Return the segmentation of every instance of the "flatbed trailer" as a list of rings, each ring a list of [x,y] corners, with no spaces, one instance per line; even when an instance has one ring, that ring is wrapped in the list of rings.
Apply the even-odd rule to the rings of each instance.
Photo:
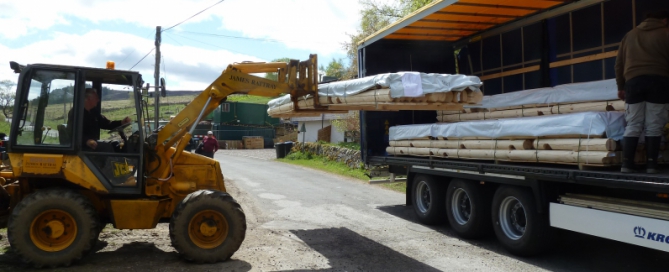
[[[669,176],[666,169],[659,175],[620,173],[618,169],[580,170],[572,166],[546,165],[528,165],[479,161],[470,161],[400,156],[371,156],[366,158],[369,165],[387,166],[391,175],[406,175],[406,205],[413,207],[421,223],[429,224],[448,222],[456,233],[465,238],[476,238],[484,236],[493,230],[504,247],[515,254],[525,256],[538,254],[549,248],[553,239],[554,227],[669,252],[669,204],[666,199],[669,194]],[[575,197],[579,202],[565,200]]]

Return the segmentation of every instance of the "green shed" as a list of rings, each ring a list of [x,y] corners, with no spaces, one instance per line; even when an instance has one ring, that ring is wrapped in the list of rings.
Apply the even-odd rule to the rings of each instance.
[[[271,118],[267,113],[268,105],[264,104],[258,104],[239,102],[227,102],[221,104],[218,109],[214,113],[214,122],[223,125],[228,124],[243,125],[266,126],[274,126],[280,124],[280,120],[277,118]]]

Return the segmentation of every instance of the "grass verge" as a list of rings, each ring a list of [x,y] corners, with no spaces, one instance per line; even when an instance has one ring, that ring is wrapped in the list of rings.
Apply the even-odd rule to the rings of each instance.
[[[301,152],[292,152],[285,158],[277,160],[292,164],[306,167],[321,170],[332,173],[357,179],[365,182],[369,181],[369,177],[366,175],[366,171],[362,169],[351,169],[346,164],[329,160],[324,157]],[[376,186],[381,186],[402,193],[406,193],[405,183],[399,182],[400,183],[380,184]]]

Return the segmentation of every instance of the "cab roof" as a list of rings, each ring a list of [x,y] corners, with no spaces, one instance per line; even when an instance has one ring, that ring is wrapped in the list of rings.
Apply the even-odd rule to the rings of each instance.
[[[80,66],[59,65],[51,64],[44,64],[39,63],[35,64],[29,64],[27,68],[40,68],[64,70],[77,70],[84,71],[86,76],[87,81],[97,81],[108,84],[131,85],[133,84],[133,77],[141,79],[141,75],[138,71],[120,70],[115,70],[99,68]]]

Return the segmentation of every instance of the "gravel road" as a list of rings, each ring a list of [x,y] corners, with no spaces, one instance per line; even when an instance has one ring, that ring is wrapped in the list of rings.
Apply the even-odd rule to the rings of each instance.
[[[257,150],[220,150],[215,156],[221,163],[228,191],[242,206],[246,214],[248,228],[245,241],[231,260],[223,263],[198,265],[182,261],[171,246],[167,224],[161,224],[153,230],[116,230],[109,227],[103,231],[94,252],[76,264],[57,271],[328,271],[666,271],[666,253],[569,232],[560,232],[560,239],[553,252],[536,258],[520,258],[507,254],[492,237],[480,240],[461,240],[446,226],[424,226],[416,223],[412,209],[404,206],[404,195],[378,186],[368,185],[363,182],[275,161],[275,149]],[[25,265],[11,251],[0,254],[0,271],[37,271]],[[6,237],[0,241],[0,252],[4,252],[8,247]]]

